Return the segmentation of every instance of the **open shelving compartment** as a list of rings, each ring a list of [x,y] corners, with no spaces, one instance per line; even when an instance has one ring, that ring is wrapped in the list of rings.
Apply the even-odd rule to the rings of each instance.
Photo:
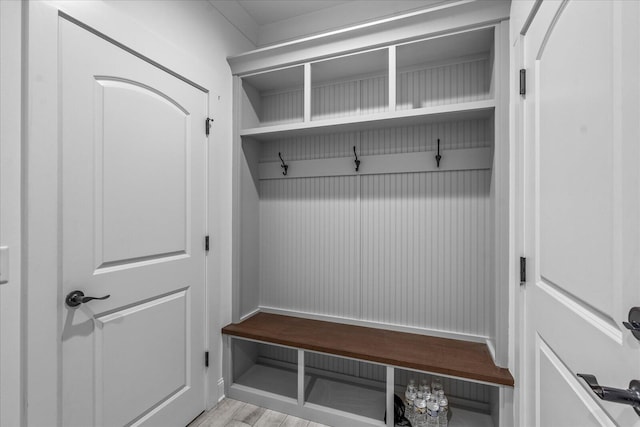
[[[305,388],[304,399],[304,406],[345,413],[349,417],[361,418],[366,422],[383,426],[385,417],[386,403],[386,371],[384,366],[367,362],[305,351],[304,356],[304,367],[305,377],[310,379]]]
[[[473,383],[473,386],[467,381],[435,374],[399,368],[394,368],[394,393],[404,400],[405,387],[411,379],[415,381],[416,387],[426,380],[427,385],[431,385],[433,379],[438,378],[442,385],[449,404],[448,427],[493,427],[498,425],[497,417],[498,391],[498,386],[489,384]]]
[[[232,339],[233,366],[232,375],[234,385],[254,390],[259,390],[265,393],[273,395],[284,400],[297,401],[298,392],[297,359],[297,351],[294,349],[246,340]]]
[[[302,122],[304,117],[304,66],[295,66],[242,77],[242,97],[240,101],[242,106],[242,128],[248,128],[272,126]]]
[[[387,112],[389,108],[388,94],[389,80],[389,56],[388,49],[378,49],[365,52],[338,57],[311,63],[311,120],[323,120],[340,117],[355,116]]]
[[[493,65],[494,39],[494,28],[485,28],[398,45],[396,49],[396,67],[397,71],[396,88],[396,110],[421,109],[438,106],[470,103],[494,99]]]
[[[504,290],[504,271],[496,232],[503,225],[505,192],[506,101],[504,76],[506,26],[485,25],[363,50],[310,60],[290,67],[238,76],[235,97],[246,98],[248,93],[261,93],[261,106],[294,113],[271,119],[266,110],[250,109],[250,120],[237,120],[238,174],[238,271],[234,297],[235,323],[257,311],[336,321],[354,322],[487,344],[495,355],[497,313]],[[252,361],[241,377],[227,375],[229,396],[329,425],[384,426],[384,414],[395,394],[402,395],[408,376],[428,373],[305,350],[254,343],[256,359],[236,355],[240,347],[231,343],[227,356],[233,366],[237,359]],[[454,416],[450,426],[499,426],[499,393],[510,386],[485,383],[467,378],[447,378]],[[254,370],[288,386],[287,391],[256,385],[247,379]],[[340,396],[356,395],[376,404],[346,403]],[[296,98],[266,98],[279,92],[297,93]],[[232,343],[243,340],[229,337]]]

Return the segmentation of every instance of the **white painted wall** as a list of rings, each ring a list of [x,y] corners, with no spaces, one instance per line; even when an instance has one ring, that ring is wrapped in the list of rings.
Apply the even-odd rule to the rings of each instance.
[[[208,224],[212,245],[208,259],[208,295],[209,317],[207,321],[209,346],[213,362],[208,375],[209,395],[208,406],[212,406],[221,396],[222,388],[217,384],[222,377],[222,346],[220,328],[231,320],[231,186],[231,167],[232,161],[231,128],[232,77],[226,60],[227,56],[253,49],[254,45],[239,32],[206,1],[128,1],[97,0],[93,1],[49,1],[28,3],[30,34],[30,69],[28,75],[30,114],[46,113],[41,123],[54,123],[46,137],[36,125],[35,117],[29,117],[30,140],[26,158],[38,167],[44,164],[37,149],[51,141],[51,133],[55,136],[55,47],[46,45],[57,38],[57,10],[71,16],[208,89],[210,117],[215,119],[209,141],[209,189]],[[25,339],[30,352],[22,357],[28,366],[25,383],[28,408],[27,421],[29,425],[50,425],[59,415],[55,398],[50,393],[57,388],[55,371],[57,365],[55,327],[59,307],[55,253],[49,256],[54,262],[47,262],[24,284],[30,308],[25,311],[25,329],[29,335]],[[43,227],[55,228],[50,221],[39,221],[38,207],[45,206],[55,215],[55,191],[48,196],[38,186],[27,201],[35,207],[28,214],[28,223],[39,229]],[[56,173],[55,167],[44,167],[42,172],[37,168],[32,168],[29,177],[38,177],[41,182],[47,173]],[[55,230],[45,230],[44,246],[55,247]],[[2,67],[15,67],[17,59],[5,62],[3,56]],[[42,251],[28,249],[30,256],[42,257]],[[37,275],[52,278],[44,287],[44,280],[35,281]],[[3,0],[3,35],[5,30],[5,5]],[[26,267],[30,273],[38,262]],[[44,63],[54,67],[42,68]],[[18,329],[17,315],[14,328]],[[39,304],[37,311],[32,304]]]
[[[22,410],[20,387],[22,367],[21,358],[21,325],[20,321],[21,287],[20,239],[21,229],[21,112],[21,60],[22,2],[16,0],[0,2],[0,94],[0,190],[0,246],[8,246],[10,251],[9,269],[10,273],[9,282],[0,287],[0,426],[19,426],[21,422]]]

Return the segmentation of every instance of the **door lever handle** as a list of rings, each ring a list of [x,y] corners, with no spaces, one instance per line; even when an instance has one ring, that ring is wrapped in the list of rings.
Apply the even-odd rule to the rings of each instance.
[[[107,295],[102,297],[92,297],[86,296],[82,291],[76,290],[71,292],[67,295],[65,300],[66,304],[70,307],[76,307],[84,303],[94,300],[103,300],[108,299],[111,295]]]
[[[632,321],[630,322],[622,322],[625,327],[630,330],[640,332],[640,322]]]
[[[628,389],[618,389],[599,385],[595,376],[590,374],[577,374],[577,376],[582,378],[587,383],[591,389],[601,400],[630,405],[634,408],[635,412],[640,416],[640,381],[634,380],[631,381]]]
[[[626,328],[631,331],[635,338],[640,341],[640,307],[632,307],[629,312],[628,317],[628,322],[622,322],[625,327]]]

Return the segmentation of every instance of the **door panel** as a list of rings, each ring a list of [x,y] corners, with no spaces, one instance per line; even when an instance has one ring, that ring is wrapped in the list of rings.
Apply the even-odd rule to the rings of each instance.
[[[104,425],[114,426],[125,425],[159,403],[177,397],[188,390],[189,381],[188,370],[188,362],[190,353],[188,335],[188,290],[183,290],[176,293],[102,316],[96,318],[95,342],[96,366],[96,394],[104,393],[101,399],[97,398],[98,419],[104,419]]]
[[[96,80],[96,178],[97,205],[95,212],[100,216],[96,222],[99,233],[96,240],[97,253],[102,253],[99,266],[109,266],[131,262],[140,259],[155,259],[171,254],[186,253],[188,241],[187,183],[190,171],[189,166],[190,114],[167,95],[134,82],[118,81],[102,77]]]
[[[548,39],[537,55],[538,64],[540,121],[539,156],[540,197],[539,202],[540,232],[540,276],[545,282],[566,292],[578,301],[598,311],[609,319],[613,319],[613,293],[610,286],[621,286],[612,282],[614,221],[614,184],[613,153],[618,142],[613,140],[612,46],[612,8],[604,2],[593,2],[587,14],[579,5],[570,3],[565,7],[553,29],[547,35]]]
[[[536,399],[539,403],[540,426],[578,426],[582,427],[597,426],[614,426],[604,411],[598,406],[592,404],[593,400],[574,375],[561,361],[538,335],[536,341],[536,363],[538,371],[538,377],[536,383]]]
[[[64,307],[62,311],[62,426],[111,426],[134,425],[173,426],[185,425],[204,410],[204,356],[205,212],[206,142],[203,126],[206,110],[206,94],[187,83],[76,24],[60,17],[60,71],[62,148],[61,153],[62,281],[64,295],[76,289],[96,297],[111,295],[109,299],[85,303],[76,308]]]
[[[599,400],[576,373],[594,374],[602,385],[626,389],[631,379],[640,379],[640,345],[622,325],[631,307],[640,305],[640,176],[637,171],[640,101],[637,78],[640,73],[640,8],[638,2],[612,1],[544,1],[524,37],[525,65],[527,72],[527,94],[523,100],[524,140],[527,158],[525,162],[529,181],[526,199],[525,246],[533,275],[527,284],[525,299],[525,415],[524,426],[640,425],[640,420],[631,407]]]

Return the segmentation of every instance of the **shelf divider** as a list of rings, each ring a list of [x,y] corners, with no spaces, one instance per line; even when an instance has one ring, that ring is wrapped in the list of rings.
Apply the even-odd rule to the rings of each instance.
[[[304,80],[303,101],[304,105],[303,118],[303,122],[307,123],[311,121],[311,116],[312,112],[311,109],[312,105],[311,98],[311,80],[312,76],[311,71],[311,63],[304,63]]]
[[[305,391],[305,353],[303,349],[298,349],[298,367],[297,372],[298,376],[297,395],[298,406],[302,407],[304,405]]]
[[[389,46],[388,83],[389,109],[389,112],[396,112],[396,92],[397,82],[396,75],[397,77],[396,54],[396,45]]]
[[[394,397],[395,389],[395,375],[393,366],[386,366],[386,415],[387,413],[386,422],[386,427],[394,427],[395,425]]]

